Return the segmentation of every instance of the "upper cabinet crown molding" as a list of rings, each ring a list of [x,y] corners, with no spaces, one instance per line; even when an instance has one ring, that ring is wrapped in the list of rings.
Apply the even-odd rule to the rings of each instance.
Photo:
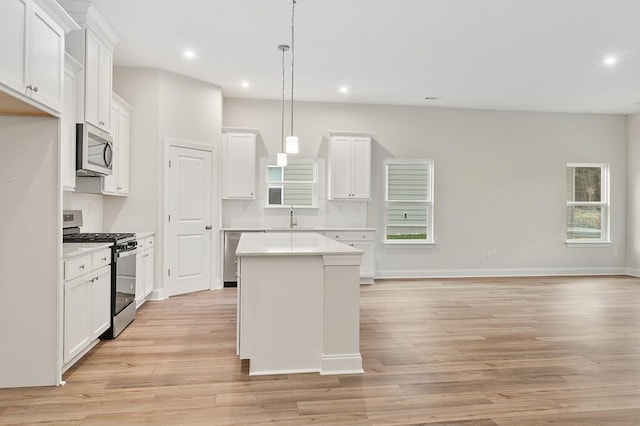
[[[92,0],[58,0],[60,4],[75,21],[82,26],[91,28],[94,33],[111,49],[120,42],[120,38],[110,24],[92,3]]]
[[[61,27],[65,33],[69,33],[71,31],[80,29],[80,27],[76,21],[54,0],[34,0],[34,3],[38,5],[41,9],[56,21]]]

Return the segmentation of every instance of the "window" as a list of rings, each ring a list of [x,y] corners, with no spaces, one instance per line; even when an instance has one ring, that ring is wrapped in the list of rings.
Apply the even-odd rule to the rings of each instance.
[[[317,204],[317,181],[316,164],[315,159],[290,158],[287,166],[277,166],[275,159],[270,159],[267,166],[267,206],[300,206],[315,207]]]
[[[574,242],[609,242],[609,167],[605,164],[587,164],[569,163],[567,167],[566,183],[567,187],[567,240]]]
[[[385,162],[386,178],[386,235],[385,242],[392,243],[433,243],[433,160],[415,160],[389,159]]]

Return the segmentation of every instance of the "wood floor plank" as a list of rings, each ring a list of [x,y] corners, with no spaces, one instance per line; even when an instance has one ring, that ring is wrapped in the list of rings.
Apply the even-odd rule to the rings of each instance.
[[[640,279],[623,276],[404,280],[383,280],[361,288],[361,350],[365,375],[321,376],[317,374],[248,376],[246,364],[235,355],[236,288],[202,292],[144,304],[131,326],[117,339],[100,343],[64,376],[66,386],[0,390],[0,424],[195,424],[362,425],[421,424],[475,426],[552,425],[640,425]]]

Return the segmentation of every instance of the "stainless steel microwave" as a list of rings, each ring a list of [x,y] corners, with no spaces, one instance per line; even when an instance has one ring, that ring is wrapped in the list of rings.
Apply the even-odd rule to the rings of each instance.
[[[112,174],[113,146],[113,140],[110,134],[95,126],[88,123],[76,123],[76,167],[78,176],[103,176]]]

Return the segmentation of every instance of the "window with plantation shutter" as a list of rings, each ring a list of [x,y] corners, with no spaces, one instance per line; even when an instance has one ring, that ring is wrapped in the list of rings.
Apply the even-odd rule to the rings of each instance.
[[[433,160],[388,159],[385,163],[386,177],[386,216],[385,220],[386,228],[386,242],[433,242]]]
[[[280,166],[276,165],[275,159],[271,159],[267,167],[267,206],[299,206],[316,207],[317,176],[316,171],[316,164],[314,159],[290,158],[287,166]]]
[[[566,180],[567,202],[567,241],[578,242],[609,242],[609,165],[602,164],[568,163],[567,167]]]

